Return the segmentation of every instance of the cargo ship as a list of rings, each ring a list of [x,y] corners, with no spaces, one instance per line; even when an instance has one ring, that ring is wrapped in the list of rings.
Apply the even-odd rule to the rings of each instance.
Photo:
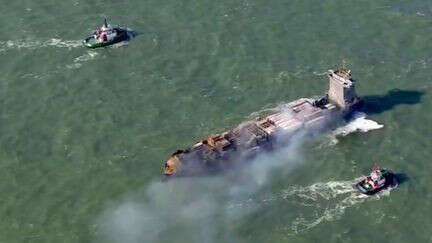
[[[361,100],[357,95],[355,89],[355,82],[352,78],[351,71],[344,65],[336,70],[329,70],[327,74],[329,81],[329,89],[325,96],[317,99],[303,98],[288,103],[283,110],[274,112],[243,123],[231,130],[223,133],[210,136],[188,148],[174,152],[164,164],[163,173],[166,177],[179,176],[189,176],[207,174],[239,166],[262,152],[274,150],[282,146],[299,133],[314,133],[331,129],[336,123],[352,113],[361,104]]]

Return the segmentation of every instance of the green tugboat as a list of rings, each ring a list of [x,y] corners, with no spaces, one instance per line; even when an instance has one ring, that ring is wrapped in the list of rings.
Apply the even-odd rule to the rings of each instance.
[[[125,29],[118,28],[114,28],[110,25],[108,25],[106,19],[105,19],[102,27],[93,33],[93,35],[86,38],[83,42],[84,46],[88,47],[89,48],[96,48],[108,46],[124,41],[128,39],[128,31]]]

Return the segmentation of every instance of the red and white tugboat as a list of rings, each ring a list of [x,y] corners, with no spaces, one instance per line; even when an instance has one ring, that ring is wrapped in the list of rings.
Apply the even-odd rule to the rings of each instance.
[[[84,46],[88,47],[89,48],[94,48],[103,47],[115,44],[116,43],[128,40],[128,31],[119,27],[112,27],[111,25],[107,24],[107,20],[105,19],[102,27],[94,32],[91,36],[87,37],[83,42]]]
[[[361,193],[368,195],[373,195],[385,189],[390,187],[394,187],[398,185],[398,181],[396,177],[393,172],[389,170],[381,169],[377,166],[374,166],[369,176],[367,176],[353,185],[355,189],[356,189]]]

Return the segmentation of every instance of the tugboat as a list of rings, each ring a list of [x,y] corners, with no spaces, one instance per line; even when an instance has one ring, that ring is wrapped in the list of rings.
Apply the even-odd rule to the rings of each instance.
[[[355,189],[356,189],[361,193],[367,195],[373,195],[389,187],[394,187],[398,185],[397,179],[393,172],[389,170],[381,169],[377,166],[374,166],[369,176],[367,176],[353,185]]]
[[[94,32],[92,36],[87,37],[83,42],[84,46],[88,47],[89,48],[96,48],[103,47],[115,44],[128,39],[128,33],[126,29],[118,28],[114,28],[110,25],[108,25],[106,19],[105,19],[102,27]]]

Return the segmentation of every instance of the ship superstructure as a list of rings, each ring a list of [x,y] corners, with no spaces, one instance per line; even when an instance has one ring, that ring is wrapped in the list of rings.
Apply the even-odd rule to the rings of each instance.
[[[285,142],[294,135],[302,131],[309,132],[319,131],[331,127],[331,123],[350,113],[360,101],[355,92],[355,82],[351,77],[351,72],[345,66],[335,71],[329,70],[328,74],[329,82],[329,89],[326,96],[320,99],[302,98],[289,103],[280,111],[272,113],[266,116],[260,117],[253,121],[244,122],[232,130],[219,134],[213,135],[184,150],[177,150],[165,163],[163,173],[168,176],[173,175],[195,175],[219,170],[232,167],[254,156],[261,151],[270,150]]]

